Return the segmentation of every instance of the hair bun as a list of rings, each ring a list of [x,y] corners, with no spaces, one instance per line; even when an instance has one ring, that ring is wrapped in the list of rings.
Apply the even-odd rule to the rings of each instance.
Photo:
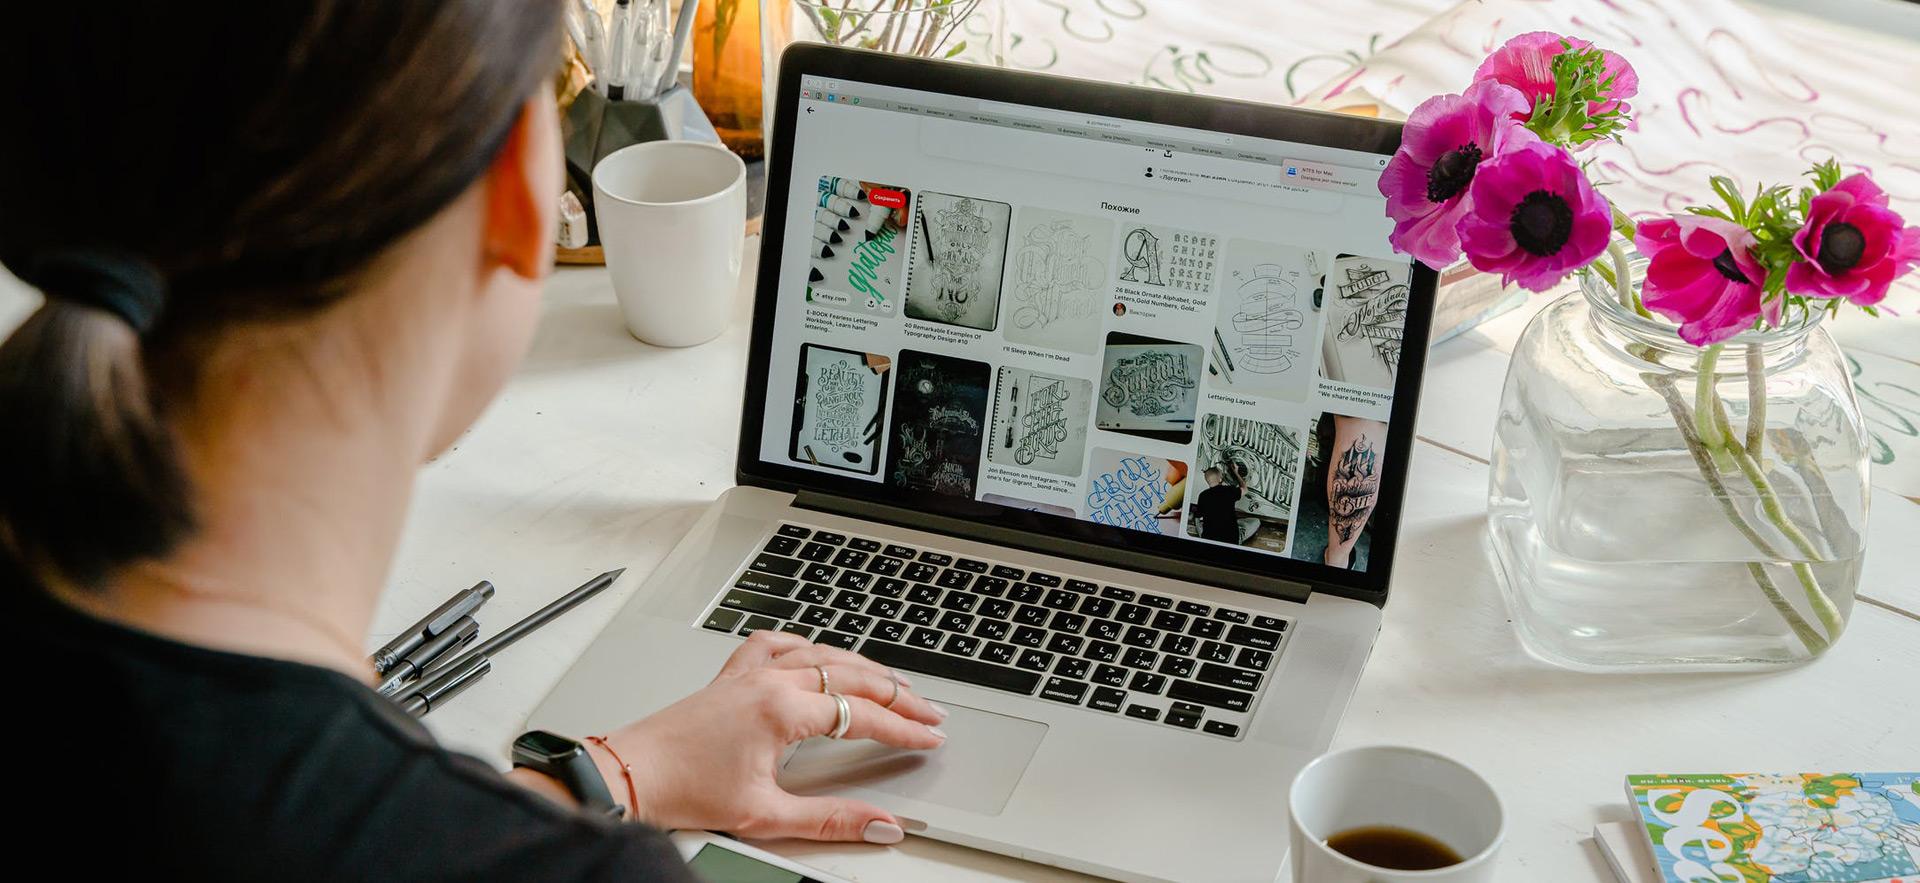
[[[26,281],[38,287],[48,298],[103,310],[120,318],[138,334],[144,335],[153,325],[165,303],[166,283],[159,270],[146,260],[130,253],[101,249],[69,249],[44,254],[32,262]]]

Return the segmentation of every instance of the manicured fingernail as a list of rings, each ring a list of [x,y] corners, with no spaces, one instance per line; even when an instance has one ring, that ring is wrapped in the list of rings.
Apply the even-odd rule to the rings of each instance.
[[[929,726],[927,728],[930,733],[939,739],[943,741],[947,738],[947,734],[944,731],[937,727]]]
[[[929,702],[931,709],[938,715],[938,719],[943,720],[950,716],[949,710],[938,704]]]
[[[893,823],[880,820],[875,820],[868,823],[863,830],[863,838],[866,842],[878,844],[895,844],[901,842],[904,838],[904,833],[901,827]]]

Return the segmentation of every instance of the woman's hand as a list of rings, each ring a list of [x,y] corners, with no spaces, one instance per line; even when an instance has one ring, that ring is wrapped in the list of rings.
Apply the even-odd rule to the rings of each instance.
[[[751,634],[708,686],[651,716],[606,735],[617,755],[630,764],[639,805],[630,816],[663,829],[721,830],[753,838],[794,838],[895,843],[905,836],[895,816],[863,801],[834,797],[797,797],[774,782],[785,748],[802,739],[830,734],[837,722],[837,704],[821,691],[820,667],[826,670],[832,691],[844,695],[851,709],[851,724],[844,738],[873,740],[906,749],[933,749],[943,744],[946,735],[934,726],[947,712],[906,689],[909,680],[857,654],[808,642],[796,635],[764,630]],[[626,779],[601,746],[592,746],[612,793],[624,804],[628,795]]]

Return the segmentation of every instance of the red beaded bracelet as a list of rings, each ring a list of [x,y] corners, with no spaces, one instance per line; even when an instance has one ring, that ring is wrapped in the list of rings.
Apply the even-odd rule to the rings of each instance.
[[[620,767],[626,782],[629,795],[629,807],[628,818],[633,821],[638,819],[638,804],[637,791],[632,773],[631,766],[624,761],[604,737],[596,736],[589,736],[585,739],[590,743],[598,745],[606,751]]]

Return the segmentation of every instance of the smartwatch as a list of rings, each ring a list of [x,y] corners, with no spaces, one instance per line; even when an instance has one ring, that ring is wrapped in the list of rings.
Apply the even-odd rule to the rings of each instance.
[[[558,781],[580,804],[587,812],[617,819],[624,816],[626,810],[614,800],[596,764],[582,743],[547,731],[535,730],[520,735],[512,745],[511,757],[513,768],[528,768]]]

